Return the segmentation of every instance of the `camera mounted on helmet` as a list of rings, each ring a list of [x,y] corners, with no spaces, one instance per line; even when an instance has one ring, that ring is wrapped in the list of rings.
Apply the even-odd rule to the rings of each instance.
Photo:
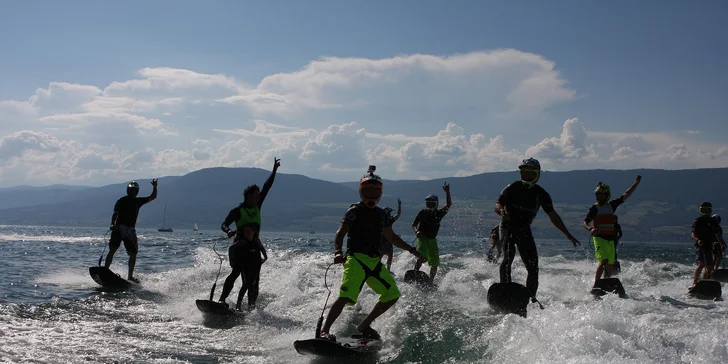
[[[434,194],[430,194],[425,198],[426,208],[431,209],[437,209],[439,205],[439,200],[438,196]]]
[[[361,177],[359,183],[359,187],[360,197],[367,207],[372,208],[376,207],[382,196],[382,191],[383,185],[382,180],[378,175],[374,174],[376,166],[370,164],[366,174]]]
[[[527,158],[529,159],[524,159],[518,167],[521,177],[521,182],[529,186],[536,184],[540,177],[540,172],[541,168],[540,163],[537,159],[533,158]]]

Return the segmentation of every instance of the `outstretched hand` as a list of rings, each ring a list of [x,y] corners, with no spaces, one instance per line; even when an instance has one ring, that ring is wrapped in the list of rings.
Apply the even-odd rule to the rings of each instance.
[[[450,186],[446,181],[442,187],[445,192],[449,192]]]
[[[579,241],[572,235],[568,235],[567,239],[568,238],[571,241],[575,248],[576,247],[581,245]]]
[[[154,186],[152,187],[157,187],[158,183],[158,179],[153,179],[150,183]]]
[[[641,175],[637,175],[636,178],[636,183],[640,183],[642,178]]]
[[[401,205],[401,201],[398,197],[397,200],[398,205]]]
[[[280,160],[280,159],[274,157],[274,163],[273,170],[277,170],[280,166],[281,165]]]

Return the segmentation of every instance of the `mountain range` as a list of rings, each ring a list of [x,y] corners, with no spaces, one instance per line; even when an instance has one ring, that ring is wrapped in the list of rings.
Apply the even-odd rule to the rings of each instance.
[[[690,225],[698,213],[698,205],[703,201],[712,201],[716,213],[725,212],[728,201],[722,185],[728,178],[728,168],[713,169],[667,170],[648,169],[632,170],[585,170],[561,172],[542,172],[539,182],[551,195],[557,211],[577,238],[586,239],[586,233],[580,226],[590,205],[594,203],[593,191],[599,181],[610,184],[613,198],[618,196],[634,182],[636,174],[643,177],[640,187],[617,212],[627,240],[653,240],[690,241]],[[256,168],[207,168],[183,175],[159,178],[158,199],[140,209],[137,227],[153,228],[161,226],[166,206],[166,225],[176,229],[191,229],[196,222],[201,229],[218,229],[230,209],[241,203],[244,186],[255,183],[261,187],[271,172]],[[498,220],[492,208],[503,187],[519,178],[517,171],[476,174],[471,176],[423,180],[384,180],[384,195],[379,205],[396,208],[396,198],[402,199],[403,211],[401,219],[394,227],[397,233],[411,234],[410,224],[417,212],[424,207],[424,196],[433,193],[440,195],[440,204],[444,206],[445,194],[441,187],[446,181],[450,184],[453,197],[453,208],[442,224],[441,234],[456,234],[460,236],[487,236],[487,232]],[[55,185],[43,187],[20,186],[0,189],[0,224],[84,226],[109,226],[115,201],[125,194],[126,181],[100,187]],[[348,206],[358,201],[357,182],[339,183],[279,172],[262,209],[263,229],[275,231],[307,231],[311,226],[320,235],[332,237]],[[533,225],[535,236],[545,238],[561,238],[542,210]],[[140,197],[151,193],[150,179],[140,179]]]

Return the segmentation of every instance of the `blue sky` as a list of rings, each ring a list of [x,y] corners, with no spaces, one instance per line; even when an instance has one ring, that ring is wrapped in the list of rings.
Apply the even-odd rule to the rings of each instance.
[[[431,178],[511,169],[524,156],[537,156],[546,169],[727,167],[728,73],[724,67],[728,52],[728,3],[715,0],[692,3],[673,1],[548,2],[442,1],[214,1],[129,1],[121,3],[78,1],[69,3],[30,1],[0,4],[0,130],[0,185],[62,183],[95,185],[163,174],[176,174],[211,166],[253,166],[269,168],[274,155],[283,158],[285,171],[330,180],[355,180],[364,166],[375,162],[388,178]]]

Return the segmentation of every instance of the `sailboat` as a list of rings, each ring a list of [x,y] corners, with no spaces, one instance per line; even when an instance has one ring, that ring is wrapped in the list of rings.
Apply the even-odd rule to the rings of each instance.
[[[198,225],[195,223],[194,222],[193,231],[199,231]]]
[[[165,203],[165,205],[164,214],[162,227],[157,229],[160,232],[173,232],[173,229],[170,227],[165,227],[166,219],[166,211],[167,207]]]

